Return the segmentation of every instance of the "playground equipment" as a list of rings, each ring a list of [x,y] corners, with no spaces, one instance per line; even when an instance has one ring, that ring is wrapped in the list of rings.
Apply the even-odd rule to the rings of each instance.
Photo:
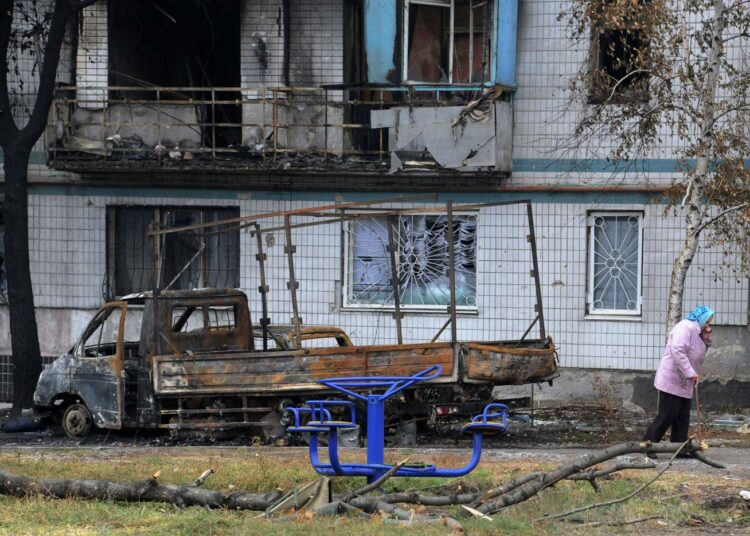
[[[435,365],[410,376],[368,376],[322,379],[319,383],[348,396],[367,404],[367,463],[342,463],[339,455],[338,430],[356,428],[356,412],[354,402],[347,400],[309,400],[304,407],[287,408],[293,417],[293,425],[287,429],[292,432],[309,432],[309,454],[311,464],[317,473],[327,476],[365,476],[370,483],[375,481],[395,466],[384,463],[385,401],[400,392],[418,383],[437,379],[442,373],[441,365]],[[462,428],[462,433],[473,436],[473,455],[465,466],[457,468],[441,468],[431,464],[406,464],[392,474],[397,477],[457,477],[465,475],[475,469],[481,459],[483,435],[497,435],[507,432],[508,405],[489,403],[481,414],[476,416]],[[328,433],[328,463],[322,462],[319,456],[319,437],[321,433]],[[335,407],[343,409],[349,420],[334,420],[332,411]]]

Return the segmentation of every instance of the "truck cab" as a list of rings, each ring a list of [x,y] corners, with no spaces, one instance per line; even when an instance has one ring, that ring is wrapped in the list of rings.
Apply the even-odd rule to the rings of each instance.
[[[246,294],[233,288],[191,291],[164,291],[154,300],[151,292],[127,296],[119,300],[106,303],[97,311],[72,348],[42,370],[34,395],[36,413],[52,416],[70,437],[78,439],[86,436],[94,426],[107,429],[119,429],[125,427],[154,427],[157,408],[150,384],[150,358],[159,353],[186,354],[196,352],[251,350],[254,346]]]

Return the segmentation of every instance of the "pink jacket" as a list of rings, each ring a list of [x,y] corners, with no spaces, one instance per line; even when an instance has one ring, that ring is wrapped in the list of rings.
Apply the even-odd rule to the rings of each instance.
[[[685,319],[674,326],[670,334],[655,377],[654,385],[658,390],[684,398],[692,398],[694,381],[687,379],[698,375],[708,349],[700,336],[701,328],[697,322]]]

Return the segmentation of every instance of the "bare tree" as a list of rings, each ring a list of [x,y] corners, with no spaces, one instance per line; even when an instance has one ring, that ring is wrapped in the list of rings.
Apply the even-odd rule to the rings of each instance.
[[[4,239],[13,362],[13,408],[15,412],[31,406],[33,390],[41,368],[41,360],[29,263],[28,230],[28,165],[32,149],[44,131],[53,96],[61,49],[68,21],[81,9],[92,4],[97,0],[0,0],[0,56],[3,62],[0,72],[0,144],[3,154],[5,200],[4,205]],[[18,72],[19,57],[25,53],[32,58],[38,76],[36,81],[24,80],[25,85],[36,86],[33,102],[27,114],[19,113],[15,106],[13,97],[18,91],[17,83],[9,77],[9,73]],[[18,117],[24,117],[25,124],[19,126]]]
[[[583,106],[574,133],[568,141],[570,147],[605,147],[603,156],[622,167],[636,159],[653,157],[660,150],[671,151],[680,165],[668,194],[671,209],[684,206],[685,228],[684,241],[673,265],[668,301],[667,332],[682,318],[686,278],[703,236],[704,243],[740,253],[743,268],[747,270],[750,253],[747,232],[750,221],[750,177],[745,160],[750,151],[747,127],[750,116],[750,74],[743,49],[750,37],[750,4],[742,0],[572,0],[571,8],[559,17],[567,21],[568,33],[575,42],[590,47],[589,58],[570,83],[571,101]]]

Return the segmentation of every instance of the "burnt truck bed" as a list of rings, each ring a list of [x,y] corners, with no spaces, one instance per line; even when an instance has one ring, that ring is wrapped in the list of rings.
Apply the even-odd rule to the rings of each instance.
[[[317,348],[293,350],[256,351],[169,355],[154,356],[152,360],[153,389],[158,398],[188,395],[250,394],[261,393],[288,394],[326,390],[316,382],[325,378],[355,376],[401,376],[410,375],[434,365],[442,365],[442,376],[431,383],[485,383],[493,385],[522,384],[550,379],[557,371],[555,346],[550,342],[543,344],[538,341],[499,341],[501,342],[433,343]]]

